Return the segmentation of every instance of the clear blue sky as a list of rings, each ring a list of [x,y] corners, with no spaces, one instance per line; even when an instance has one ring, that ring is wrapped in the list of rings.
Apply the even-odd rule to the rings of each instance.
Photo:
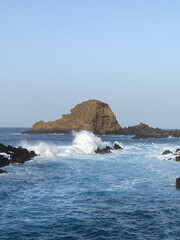
[[[0,97],[0,126],[24,126],[31,127],[37,120],[54,120],[60,118],[62,114],[69,113],[70,108],[83,101],[92,98],[107,102],[114,112],[121,126],[135,125],[142,121],[154,127],[169,128],[180,128],[180,113],[179,109],[180,95],[180,0],[174,0],[55,0],[0,0],[0,83],[1,88]]]

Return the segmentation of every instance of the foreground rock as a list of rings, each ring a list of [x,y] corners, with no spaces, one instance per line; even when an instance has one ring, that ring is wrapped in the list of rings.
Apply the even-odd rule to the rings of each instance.
[[[4,167],[10,164],[11,163],[23,163],[30,160],[31,159],[36,156],[37,156],[34,151],[28,151],[27,149],[20,147],[4,146],[6,145],[0,144],[0,167]],[[5,171],[1,169],[0,173],[4,173]]]
[[[169,157],[169,156],[171,157],[167,159],[170,160],[174,160],[180,162],[180,150],[179,152],[180,149],[176,149],[175,153],[173,153],[173,152],[169,150],[165,150],[162,154],[163,155],[166,157],[166,156]],[[165,157],[164,160],[167,160]]]
[[[98,154],[103,154],[112,153],[111,150],[122,150],[123,149],[120,145],[115,143],[113,147],[112,148],[108,146],[106,146],[106,147],[101,149],[99,148],[94,152]]]
[[[5,170],[0,169],[0,174],[7,173]]]
[[[112,148],[108,146],[102,149],[98,148],[95,152],[95,153],[100,154],[104,154],[111,153]]]
[[[180,188],[180,177],[178,178],[176,178],[176,187],[179,188]]]
[[[165,150],[162,154],[162,155],[173,154],[170,150]]]
[[[69,133],[73,130],[79,131],[84,130],[90,131],[97,134],[121,134],[122,129],[117,121],[115,116],[108,104],[97,100],[89,100],[77,105],[70,111],[72,113],[63,115],[62,118],[55,121],[46,122],[42,121],[35,123],[32,127],[32,129],[24,133],[38,134],[47,133]]]

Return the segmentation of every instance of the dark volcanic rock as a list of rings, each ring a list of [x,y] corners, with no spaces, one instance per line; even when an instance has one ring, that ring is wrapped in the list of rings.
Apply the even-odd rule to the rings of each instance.
[[[0,174],[7,173],[5,170],[0,169]]]
[[[10,162],[13,163],[23,163],[30,160],[32,158],[36,156],[35,152],[33,151],[29,152],[28,150],[21,147],[17,147],[19,148],[14,148],[13,152],[10,157]]]
[[[90,131],[99,134],[120,134],[122,131],[122,129],[117,121],[115,116],[108,104],[100,101],[91,99],[91,100],[83,102],[77,105],[72,109],[70,114],[64,114],[61,119],[55,120],[57,121],[52,121],[48,122],[40,121],[36,123],[32,126],[32,129],[24,133],[36,134],[49,133],[71,133],[73,129],[77,131],[84,130]]]
[[[162,155],[173,154],[170,150],[165,150],[162,154]]]
[[[36,156],[37,156],[34,151],[30,151],[30,153],[27,149],[20,147],[18,147],[6,146],[2,144],[0,144],[0,153],[5,153],[9,155],[9,158],[2,155],[0,155],[0,167],[3,167],[9,165],[11,163],[23,163],[30,160],[31,159]]]
[[[180,177],[178,178],[176,178],[176,187],[179,188],[180,188]]]
[[[180,156],[176,156],[175,159],[175,161],[180,161]]]
[[[121,146],[115,143],[113,147],[114,150],[119,150],[123,149]]]
[[[10,162],[8,158],[7,158],[2,155],[0,155],[0,167],[3,167],[9,165]]]
[[[161,134],[161,129],[157,128],[153,128],[148,126],[147,124],[141,123],[139,125],[133,126],[126,128],[124,128],[124,133],[127,135],[135,135],[134,139],[139,138],[150,138],[155,135],[160,134]]]
[[[106,146],[106,147],[102,149],[99,148],[94,152],[98,154],[103,154],[112,153],[111,150],[122,150],[123,149],[120,145],[115,143],[113,147],[114,148],[112,148],[108,146]]]
[[[180,149],[179,148],[175,150],[177,151],[175,152],[176,154],[180,153]]]
[[[158,128],[154,128],[150,127],[147,125],[143,123],[141,123],[138,125],[126,128],[123,129],[123,134],[126,135],[134,135],[133,139],[141,139],[158,138],[177,137],[180,137],[180,130],[168,131],[162,130]]]
[[[95,153],[100,154],[104,154],[111,153],[112,148],[108,146],[104,147],[106,148],[100,149],[98,148],[95,152]]]

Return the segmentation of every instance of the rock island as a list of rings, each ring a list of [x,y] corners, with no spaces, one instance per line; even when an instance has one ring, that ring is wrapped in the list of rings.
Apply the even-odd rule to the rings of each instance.
[[[85,101],[77,105],[72,109],[70,110],[70,114],[66,114],[62,115],[62,118],[57,120],[48,122],[40,121],[34,124],[30,130],[26,132],[32,134],[53,133],[71,133],[73,129],[76,131],[85,130],[90,131],[96,134],[118,134],[122,131],[122,127],[121,127],[116,119],[116,117],[112,111],[108,104],[100,101],[91,99],[92,100]]]

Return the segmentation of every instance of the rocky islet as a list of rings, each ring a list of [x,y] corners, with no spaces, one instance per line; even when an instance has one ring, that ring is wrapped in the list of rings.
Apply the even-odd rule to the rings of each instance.
[[[159,138],[176,137],[180,137],[180,130],[171,130],[169,131],[158,128],[149,127],[147,124],[141,123],[137,125],[128,127],[122,128],[118,122],[115,115],[111,109],[108,104],[98,100],[90,99],[79,104],[70,110],[70,114],[64,114],[61,119],[58,119],[54,121],[45,122],[43,121],[39,121],[34,124],[31,129],[23,133],[34,134],[40,134],[63,133],[70,133],[74,130],[77,131],[86,130],[92,132],[96,134],[117,135],[132,135],[133,139],[140,139]]]

